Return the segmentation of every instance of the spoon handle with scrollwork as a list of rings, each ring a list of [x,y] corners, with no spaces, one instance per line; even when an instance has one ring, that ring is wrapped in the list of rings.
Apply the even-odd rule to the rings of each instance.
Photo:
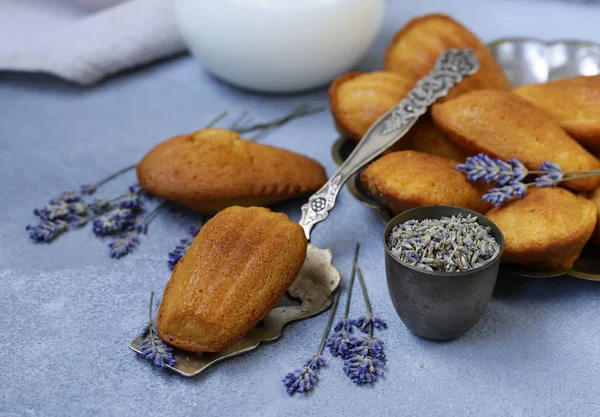
[[[350,155],[337,171],[322,188],[310,197],[307,203],[302,206],[302,217],[299,223],[304,229],[307,239],[310,240],[310,234],[314,225],[326,219],[330,211],[334,208],[338,194],[341,188],[350,177],[360,169],[374,159],[408,132],[420,116],[426,112],[429,106],[448,94],[451,89],[465,77],[474,74],[479,68],[479,62],[471,50],[452,49],[443,53],[438,59],[433,70],[426,76],[420,79],[406,97],[375,122],[366,133]]]

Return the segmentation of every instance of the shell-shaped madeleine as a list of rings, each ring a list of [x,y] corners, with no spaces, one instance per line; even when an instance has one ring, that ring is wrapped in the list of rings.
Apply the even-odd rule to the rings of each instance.
[[[226,207],[234,205],[247,206],[264,206],[318,190],[327,180],[324,168],[317,162],[300,154],[242,139],[236,132],[220,129],[204,129],[191,134],[174,137],[156,146],[142,159],[137,169],[138,179],[143,189],[166,200],[176,201],[194,210],[204,214],[213,214]]]
[[[356,142],[360,141],[371,125],[392,107],[408,94],[414,85],[413,81],[397,74],[386,72],[377,72],[369,73],[351,72],[337,78],[331,85],[329,91],[329,101],[332,114],[337,125],[344,134]]]
[[[432,118],[437,127],[471,153],[481,152],[507,161],[514,157],[532,170],[537,170],[546,160],[557,164],[565,171],[591,170],[600,169],[600,161],[586,150],[581,145],[565,132],[554,118],[532,103],[512,93],[494,90],[480,90],[467,93],[456,98],[433,106],[432,111]],[[600,187],[600,176],[585,179],[563,182],[566,187],[579,191],[586,191]]]
[[[430,14],[412,20],[396,34],[386,51],[384,69],[401,74],[414,82],[426,75],[432,70],[438,57],[448,49],[457,48],[470,48],[480,61],[480,68],[476,74],[466,78],[450,92],[449,97],[458,95],[468,91],[479,89],[493,89],[506,90],[510,89],[510,84],[502,69],[486,46],[470,31],[452,18],[439,14]]]
[[[386,112],[406,96],[413,86],[412,82],[397,74],[386,72],[378,72],[368,73],[352,72],[337,78],[332,84],[329,90],[329,97],[330,107],[337,126],[348,137],[356,142],[360,141],[370,127],[374,123]],[[451,140],[432,124],[428,117],[424,116],[411,128],[407,134],[391,147],[390,151],[411,149],[462,161],[465,157],[464,152]]]
[[[560,187],[549,187],[545,188],[532,188],[524,198],[506,203],[489,211],[486,216],[498,226],[504,235],[505,249],[502,258],[504,262],[524,265],[542,269],[570,268],[578,257],[592,234],[596,223],[597,211],[593,203]]]
[[[587,77],[583,76],[551,81],[543,84],[536,84],[521,86],[513,90],[514,93],[532,102],[549,113],[560,122],[561,126],[584,146],[597,155],[600,155],[600,75]]]
[[[283,214],[256,207],[231,207],[222,211],[206,223],[186,253],[177,264],[165,290],[158,315],[157,330],[162,340],[169,344],[185,350],[199,352],[215,352],[230,346],[239,340],[273,308],[293,282],[302,267],[306,256],[307,242],[302,228]]]
[[[481,199],[483,195],[489,187],[479,183],[469,182],[464,174],[456,171],[456,161],[415,151],[401,151],[388,154],[373,162],[361,175],[361,181],[370,193],[381,199],[393,213],[397,214],[414,207],[433,205],[451,205],[471,209],[483,214],[493,206]]]
[[[600,245],[600,187],[590,193],[589,198],[595,205],[598,213],[598,215],[595,229],[591,241],[599,245]]]

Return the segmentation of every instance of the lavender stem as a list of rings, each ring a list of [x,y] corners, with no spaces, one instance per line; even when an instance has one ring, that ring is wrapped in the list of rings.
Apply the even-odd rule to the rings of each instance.
[[[355,268],[358,276],[359,281],[362,291],[367,311],[368,315],[372,315],[372,311],[370,302],[364,281],[364,279],[361,271],[357,264],[355,264]],[[372,323],[370,326],[369,333],[369,337],[372,337],[373,329]]]
[[[348,292],[346,302],[344,316],[342,317],[348,318],[351,301],[352,292],[355,279],[355,266],[357,262],[360,246],[357,242],[355,249],[355,253],[353,261],[352,271],[351,276],[349,281]]]
[[[330,332],[334,317],[336,313],[338,307],[340,296],[340,291],[338,291],[335,297],[334,301],[328,320],[325,330],[322,337],[316,354],[320,356],[323,352],[327,338]]]

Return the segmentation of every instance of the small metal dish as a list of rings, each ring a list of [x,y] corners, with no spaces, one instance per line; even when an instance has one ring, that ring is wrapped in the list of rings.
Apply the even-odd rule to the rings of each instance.
[[[430,340],[445,341],[460,337],[470,329],[482,316],[491,298],[497,279],[501,255],[504,249],[504,238],[499,228],[483,215],[470,210],[452,206],[426,206],[408,210],[393,218],[388,224],[383,234],[387,282],[389,291],[394,306],[403,323],[416,335]],[[412,220],[434,219],[444,217],[450,217],[458,214],[475,216],[480,224],[491,228],[491,233],[500,246],[498,255],[482,267],[470,271],[449,273],[427,271],[402,262],[392,253],[387,244],[386,239],[396,225]]]
[[[506,38],[489,43],[488,47],[505,72],[513,86],[532,83],[541,83],[549,80],[582,75],[588,76],[600,74],[600,45],[590,42],[571,40],[564,40],[548,42],[530,38]],[[588,244],[572,268],[552,271],[538,271],[523,267],[503,264],[503,269],[520,276],[535,278],[549,278],[566,275],[588,280],[600,281],[600,259],[597,255],[598,245]],[[377,210],[379,216],[385,224],[393,217],[387,208],[364,188],[360,181],[360,172],[348,181],[348,189],[353,196],[364,204]],[[332,157],[337,164],[341,164],[353,150],[355,143],[342,135],[332,145]]]

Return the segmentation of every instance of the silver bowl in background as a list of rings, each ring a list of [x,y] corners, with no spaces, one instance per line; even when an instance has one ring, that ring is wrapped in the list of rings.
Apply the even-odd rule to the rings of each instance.
[[[383,235],[386,271],[389,292],[394,306],[403,323],[416,335],[430,340],[445,341],[460,337],[477,323],[487,308],[497,280],[501,256],[504,249],[504,238],[499,228],[485,216],[471,210],[452,206],[439,206],[418,207],[404,212],[396,216],[388,223]],[[435,219],[459,214],[476,216],[479,224],[490,227],[492,235],[501,247],[496,257],[482,267],[464,272],[445,273],[427,271],[402,262],[392,253],[387,244],[387,238],[395,225],[411,220]]]
[[[552,42],[545,42],[540,40],[523,38],[508,38],[497,40],[487,45],[506,74],[513,87],[525,84],[542,83],[550,80],[583,75],[588,76],[600,74],[600,46],[590,42],[564,40]]]

